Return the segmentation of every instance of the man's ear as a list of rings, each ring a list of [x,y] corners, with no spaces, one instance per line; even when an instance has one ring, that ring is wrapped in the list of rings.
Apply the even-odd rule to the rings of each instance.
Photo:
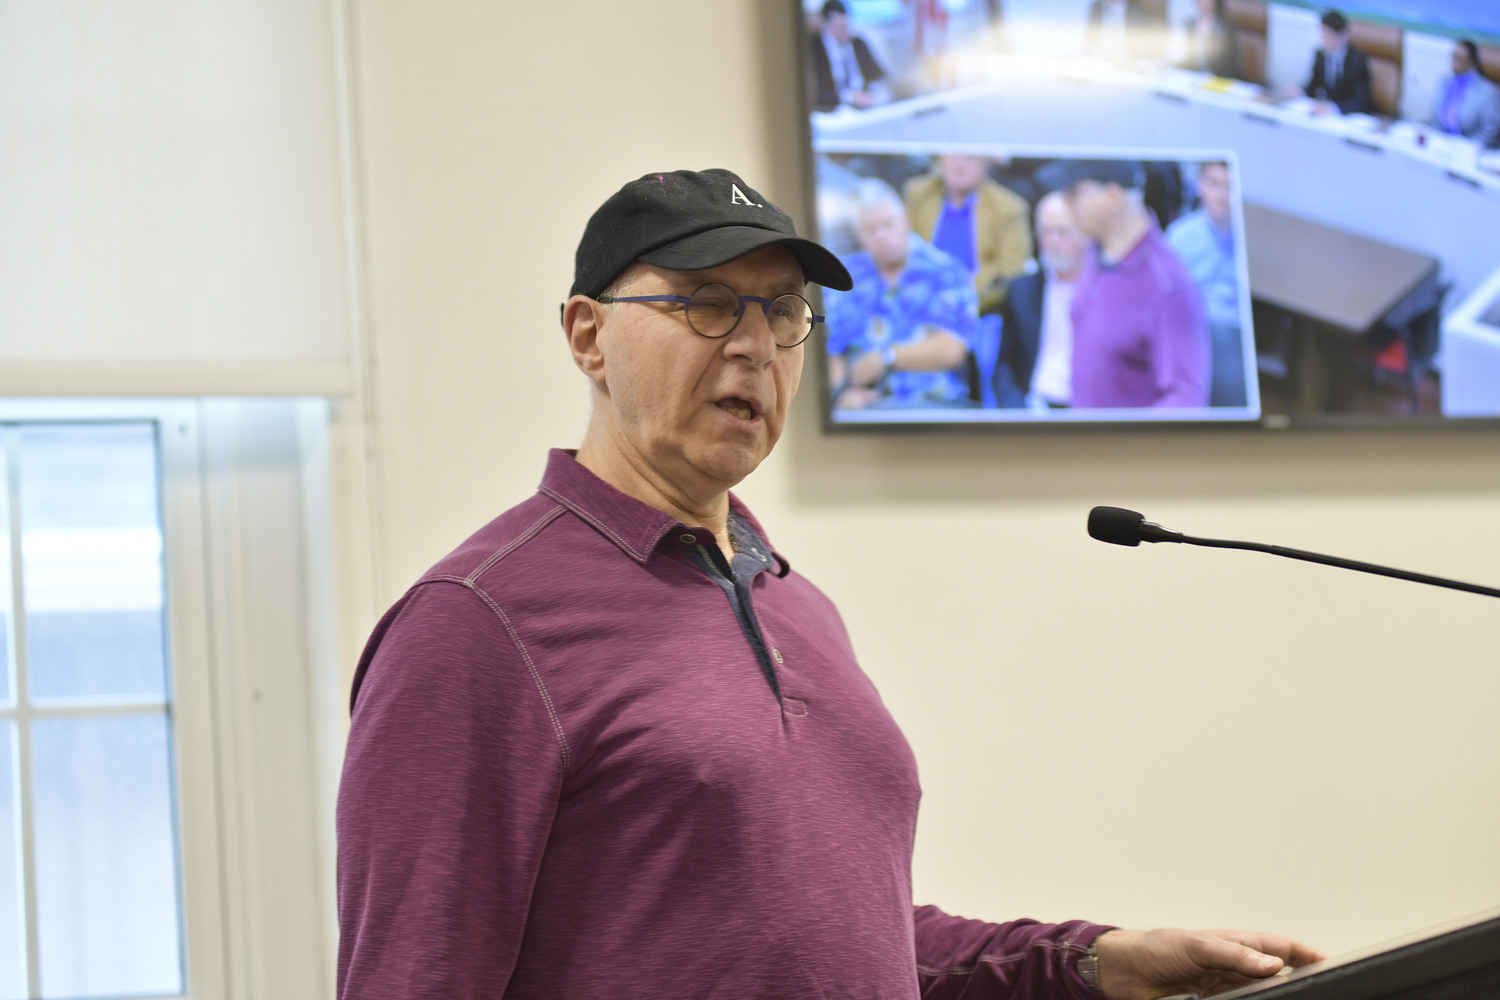
[[[599,343],[599,334],[607,312],[607,306],[583,295],[574,295],[565,302],[562,308],[562,326],[575,364],[587,377],[602,385],[605,377],[605,366],[603,352]]]

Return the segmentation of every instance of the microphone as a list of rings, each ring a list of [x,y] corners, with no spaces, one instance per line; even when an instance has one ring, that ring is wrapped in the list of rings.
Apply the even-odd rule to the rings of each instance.
[[[1296,549],[1262,543],[1193,537],[1144,520],[1144,516],[1137,512],[1117,507],[1095,506],[1088,515],[1088,534],[1097,540],[1125,546],[1137,546],[1142,542],[1174,542],[1207,547],[1237,549],[1262,552],[1279,556],[1494,597],[1500,597],[1499,589]]]
[[[1180,542],[1184,540],[1182,533],[1172,531],[1152,522],[1146,522],[1141,513],[1117,507],[1096,506],[1090,512],[1088,520],[1088,531],[1091,537],[1109,543],[1128,546],[1138,546],[1141,541],[1158,542]]]

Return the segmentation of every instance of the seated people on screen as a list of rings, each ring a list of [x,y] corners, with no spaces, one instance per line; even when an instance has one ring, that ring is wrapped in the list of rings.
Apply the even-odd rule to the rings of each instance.
[[[959,260],[974,278],[981,316],[996,313],[1005,299],[1008,282],[1023,271],[1032,251],[1027,202],[988,176],[989,158],[966,155],[944,155],[937,158],[936,170],[908,181],[904,189],[905,205],[913,230],[932,245]]]
[[[1315,113],[1326,113],[1335,109],[1341,114],[1366,113],[1372,110],[1371,79],[1368,61],[1364,53],[1350,44],[1350,29],[1347,19],[1335,10],[1322,15],[1320,27],[1321,46],[1314,54],[1311,77],[1304,88],[1306,95],[1316,100]]]
[[[1500,146],[1500,86],[1484,76],[1477,47],[1472,40],[1460,40],[1455,43],[1451,57],[1452,75],[1446,78],[1440,87],[1430,123],[1448,133],[1459,134],[1477,141],[1487,147]]]
[[[1160,62],[1165,50],[1167,24],[1164,12],[1141,0],[1093,0],[1088,13],[1085,48],[1086,55],[1122,64],[1141,62]]]
[[[1224,11],[1224,0],[1195,0],[1196,14],[1183,24],[1179,37],[1178,65],[1186,69],[1211,73],[1217,77],[1234,78],[1239,76],[1238,52],[1235,32]]]
[[[1072,406],[1076,408],[1156,407],[1202,407],[1208,403],[1209,337],[1202,296],[1181,260],[1165,240],[1144,201],[1145,168],[1140,162],[1112,160],[1060,160],[1048,165],[1037,175],[1048,186],[1065,192],[1081,231],[1098,246],[1086,259],[1075,290],[1073,303]]]
[[[860,188],[855,229],[862,249],[844,261],[855,283],[847,293],[828,289],[824,296],[827,315],[829,361],[835,408],[854,409],[872,406],[938,407],[970,405],[967,365],[977,323],[977,298],[971,277],[959,262],[912,233],[901,198],[888,183],[870,178]]]
[[[1203,295],[1209,327],[1211,356],[1209,398],[1210,406],[1245,406],[1247,397],[1241,328],[1238,272],[1235,250],[1229,168],[1224,162],[1207,162],[1200,165],[1197,182],[1200,208],[1175,220],[1166,230],[1166,240],[1181,259]]]
[[[1092,251],[1086,237],[1081,233],[1064,194],[1052,191],[1039,201],[1035,212],[1039,267],[1015,279],[1003,307],[999,357],[993,374],[994,396],[999,407],[1044,409],[1068,407],[1072,397],[1072,329],[1071,312],[1074,290],[1086,255]]]
[[[885,83],[886,73],[866,40],[855,33],[850,24],[846,5],[840,0],[828,0],[822,7],[821,28],[809,37],[815,110],[831,111],[843,106],[864,109],[886,101],[890,98]]]

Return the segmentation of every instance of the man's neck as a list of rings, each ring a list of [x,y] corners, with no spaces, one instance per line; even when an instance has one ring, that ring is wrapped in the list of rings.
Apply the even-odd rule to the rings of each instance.
[[[945,193],[948,204],[956,208],[962,208],[975,193],[973,190],[963,191],[951,190]]]
[[[1100,255],[1103,260],[1112,264],[1118,263],[1136,247],[1152,227],[1151,219],[1143,212],[1132,211],[1113,226],[1100,242]]]
[[[589,429],[577,453],[576,460],[601,480],[628,495],[691,527],[701,526],[710,529],[726,559],[732,559],[733,553],[728,530],[729,503],[727,490],[702,496],[692,496],[646,462],[617,431],[600,426],[602,422],[597,416],[591,419]]]

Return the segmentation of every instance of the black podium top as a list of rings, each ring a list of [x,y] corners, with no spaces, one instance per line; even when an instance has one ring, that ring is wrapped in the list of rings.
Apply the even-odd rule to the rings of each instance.
[[[1413,1000],[1492,1000],[1500,996],[1500,907],[1416,933],[1305,966],[1283,976],[1278,976],[1216,995],[1215,1000],[1234,1000],[1252,997],[1256,1000]]]

